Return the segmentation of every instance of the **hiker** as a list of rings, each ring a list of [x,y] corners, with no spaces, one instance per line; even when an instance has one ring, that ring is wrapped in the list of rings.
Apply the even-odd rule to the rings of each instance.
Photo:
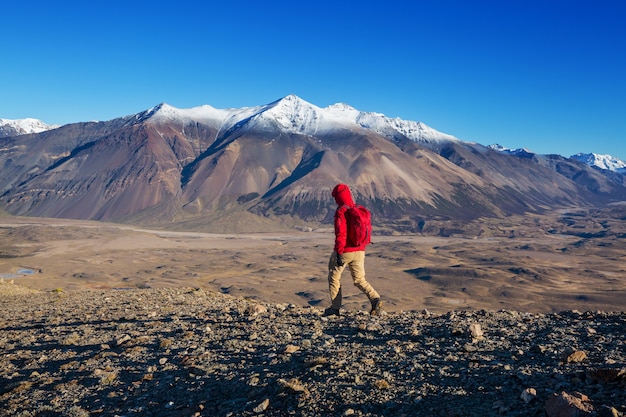
[[[366,246],[369,242],[369,235],[361,242],[352,242],[350,236],[354,236],[354,230],[349,230],[349,226],[354,229],[354,223],[351,218],[352,209],[356,207],[348,186],[344,184],[339,184],[334,187],[332,194],[338,206],[334,216],[335,243],[333,252],[330,257],[328,278],[331,302],[331,306],[325,310],[324,316],[339,315],[342,302],[341,275],[347,265],[349,269],[355,286],[361,290],[368,298],[371,303],[370,315],[382,315],[382,304],[378,292],[366,281],[364,263]],[[368,233],[372,232],[368,215],[367,223]]]

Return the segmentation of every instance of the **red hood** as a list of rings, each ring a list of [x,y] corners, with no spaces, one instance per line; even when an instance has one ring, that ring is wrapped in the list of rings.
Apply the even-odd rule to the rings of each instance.
[[[333,196],[338,206],[348,205],[349,206],[353,206],[354,204],[349,187],[344,184],[339,184],[334,187],[332,192],[332,196]]]

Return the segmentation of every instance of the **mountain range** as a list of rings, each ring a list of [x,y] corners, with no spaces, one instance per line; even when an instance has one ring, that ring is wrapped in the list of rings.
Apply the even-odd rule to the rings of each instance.
[[[584,153],[577,153],[579,154],[572,155],[571,158],[585,163],[590,166],[621,173],[626,175],[626,163],[618,158],[606,154]]]
[[[23,134],[38,133],[60,127],[57,125],[49,125],[40,120],[33,118],[29,118],[14,120],[0,118],[0,138],[21,135]]]
[[[626,163],[620,159],[607,154],[585,153],[579,153],[570,156],[570,158],[584,163],[595,168],[622,173],[626,173]],[[532,157],[535,153],[525,148],[512,149],[504,147],[498,144],[493,144],[488,146],[491,149],[512,155],[524,158],[525,157]]]
[[[106,121],[73,123],[61,126],[23,128],[0,126],[0,208],[15,215],[101,220],[222,231],[260,231],[284,227],[330,224],[336,206],[329,192],[337,182],[349,183],[357,200],[371,208],[376,224],[384,230],[442,233],[438,221],[464,222],[521,213],[541,213],[555,209],[599,205],[626,200],[626,178],[620,165],[589,166],[590,160],[507,150],[494,144],[490,147],[463,141],[418,122],[386,117],[380,113],[362,112],[344,103],[321,108],[292,95],[266,105],[231,109],[217,109],[207,105],[182,110],[163,103],[143,112]]]

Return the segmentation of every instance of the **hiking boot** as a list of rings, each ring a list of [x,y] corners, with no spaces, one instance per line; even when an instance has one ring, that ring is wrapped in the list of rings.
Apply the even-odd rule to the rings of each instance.
[[[334,316],[332,315],[340,316],[340,311],[341,310],[330,307],[328,308],[326,308],[323,314],[323,316]]]
[[[382,309],[382,302],[378,297],[377,299],[371,301],[372,307],[370,313],[370,315],[375,316],[379,316],[383,314],[384,312]]]

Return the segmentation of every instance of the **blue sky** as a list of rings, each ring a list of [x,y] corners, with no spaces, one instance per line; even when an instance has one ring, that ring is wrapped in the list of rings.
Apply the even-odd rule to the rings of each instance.
[[[295,2],[129,1],[85,2],[59,1],[13,1],[3,4],[0,31],[3,58],[0,67],[0,118],[14,119],[33,117],[51,124],[110,119],[139,112],[163,102],[182,109],[207,104],[219,108],[258,106],[292,94],[321,107],[343,101],[358,109],[418,121],[463,140],[568,156],[578,152],[594,152],[626,159],[626,4],[621,0],[577,1],[573,0],[423,1],[336,1]]]

